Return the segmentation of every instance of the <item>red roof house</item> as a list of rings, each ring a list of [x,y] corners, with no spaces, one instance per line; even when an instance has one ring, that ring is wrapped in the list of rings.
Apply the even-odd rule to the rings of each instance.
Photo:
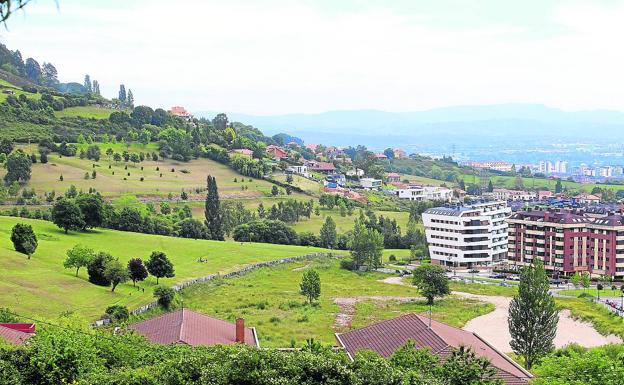
[[[332,172],[336,169],[333,163],[317,161],[309,161],[305,162],[305,164],[308,168],[310,171],[325,172]]]
[[[35,324],[15,323],[0,323],[0,337],[9,343],[16,345],[21,345],[25,343],[27,339],[33,336],[35,332]]]
[[[497,350],[476,334],[453,327],[437,321],[431,320],[424,316],[413,314],[407,314],[396,318],[380,322],[367,327],[336,335],[337,340],[351,358],[360,350],[372,350],[384,357],[388,357],[409,341],[413,341],[416,347],[429,349],[431,353],[444,359],[450,355],[453,349],[463,346],[471,348],[476,355],[487,358],[492,366],[498,371],[495,377],[501,379],[506,385],[526,385],[532,375],[504,354]]]
[[[249,149],[244,148],[242,149],[235,149],[230,152],[235,155],[239,155],[251,158],[253,155],[253,151]]]
[[[238,343],[244,343],[251,346],[260,347],[255,328],[244,327],[244,319],[237,319],[235,324],[204,315],[187,309],[182,309],[130,325],[129,328],[146,337],[149,341],[159,344],[185,344],[193,346],[208,345],[226,345]]]
[[[401,175],[397,173],[391,173],[387,174],[387,182],[390,183],[399,183],[400,181]]]
[[[286,158],[288,155],[287,151],[278,146],[272,145],[270,145],[266,147],[266,153],[274,158],[279,160],[283,158]]]

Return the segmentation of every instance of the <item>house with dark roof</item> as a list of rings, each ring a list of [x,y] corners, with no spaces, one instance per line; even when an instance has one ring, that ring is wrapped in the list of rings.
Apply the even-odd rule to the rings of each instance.
[[[501,379],[506,385],[526,385],[532,375],[506,355],[496,349],[476,334],[456,328],[420,315],[411,314],[401,316],[348,332],[335,334],[339,344],[345,349],[351,360],[359,350],[373,350],[383,357],[389,357],[409,341],[413,342],[418,349],[428,349],[443,360],[449,356],[453,350],[462,346],[469,348],[478,356],[487,358],[492,366],[496,371],[494,378]]]
[[[0,323],[0,338],[11,344],[16,345],[23,345],[28,339],[34,335],[36,328],[34,324],[26,323]]]
[[[160,344],[185,344],[193,346],[218,345],[228,345],[238,343],[242,343],[259,348],[259,344],[255,328],[246,328],[243,319],[237,319],[235,323],[231,323],[183,308],[183,309],[168,313],[130,325],[129,329],[133,330],[153,343]]]

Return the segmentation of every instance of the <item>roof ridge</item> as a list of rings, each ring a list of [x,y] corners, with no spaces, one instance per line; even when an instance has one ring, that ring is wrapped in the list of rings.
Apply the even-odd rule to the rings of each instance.
[[[185,324],[186,313],[185,308],[181,308],[181,316],[179,328],[179,333],[178,338],[180,342],[182,342],[186,343],[185,339],[186,335]]]
[[[529,378],[533,378],[533,375],[520,365],[508,356],[500,351],[492,345],[489,343],[478,334],[474,332],[471,332],[473,335],[497,353],[504,359],[522,372]],[[497,367],[500,370],[512,375],[514,375],[502,369]]]
[[[408,316],[415,316],[420,322],[424,324],[424,323],[417,314],[413,313],[407,313],[397,317],[384,320],[378,322],[361,328],[352,330],[342,333],[337,333],[335,334],[344,335],[355,331],[359,331],[366,330],[373,327],[378,326],[382,324],[388,323],[395,320],[400,318],[404,318]]]

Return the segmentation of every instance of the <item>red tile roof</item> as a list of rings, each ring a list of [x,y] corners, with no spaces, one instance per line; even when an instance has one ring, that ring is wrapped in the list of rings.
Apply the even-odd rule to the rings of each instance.
[[[29,338],[34,335],[35,326],[32,324],[0,324],[0,337],[10,343],[16,345],[22,345]],[[29,325],[26,329],[24,325]]]
[[[432,320],[430,329],[428,325],[429,321],[427,317],[414,314],[409,314],[380,322],[367,327],[336,335],[339,342],[346,350],[351,358],[358,351],[364,349],[370,349],[387,358],[410,340],[414,342],[417,348],[428,348],[434,354],[443,358],[448,356],[453,349],[462,346],[470,347],[478,356],[486,357],[497,371],[497,378],[501,378],[507,385],[525,385],[531,375],[505,355],[495,349],[476,334],[466,331]]]
[[[204,315],[187,309],[182,309],[177,311],[172,312],[140,322],[130,325],[129,328],[144,336],[153,343],[164,344],[180,343],[194,346],[205,345],[215,345],[220,344],[227,345],[236,343],[236,328],[235,324]],[[245,327],[245,344],[253,346],[259,347],[255,329]]]
[[[306,165],[310,170],[315,171],[332,171],[336,169],[333,163],[317,161],[309,161],[305,163],[307,164]]]

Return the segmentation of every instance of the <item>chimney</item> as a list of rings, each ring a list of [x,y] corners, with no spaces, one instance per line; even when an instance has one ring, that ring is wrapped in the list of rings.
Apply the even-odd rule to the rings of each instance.
[[[239,318],[237,319],[236,320],[236,340],[235,338],[236,343],[245,343],[245,325],[244,320],[243,318]]]

